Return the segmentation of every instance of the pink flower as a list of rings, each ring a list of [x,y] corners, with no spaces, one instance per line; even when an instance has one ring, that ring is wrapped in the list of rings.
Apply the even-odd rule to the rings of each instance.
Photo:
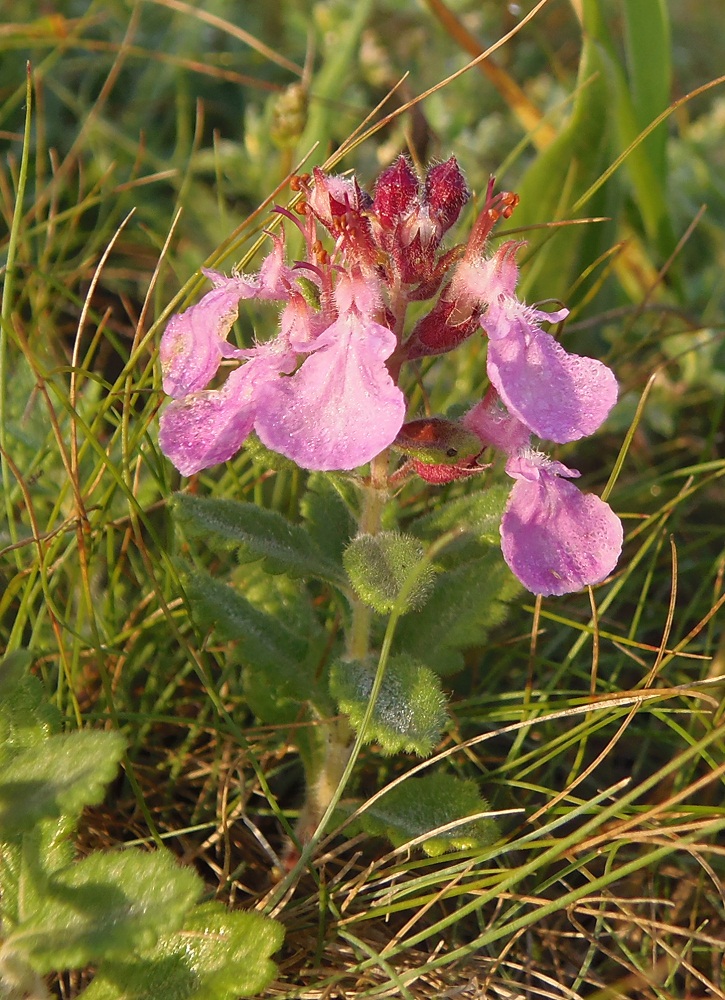
[[[164,410],[160,419],[159,442],[161,449],[183,475],[188,476],[211,466],[228,460],[238,451],[252,430],[260,406],[264,402],[266,390],[279,378],[279,370],[284,367],[284,358],[267,351],[262,347],[246,364],[232,372],[220,389],[196,391],[172,401]],[[293,366],[295,354],[287,354],[287,366]]]
[[[228,277],[211,270],[202,271],[215,285],[197,304],[171,318],[161,339],[160,354],[163,391],[173,397],[178,398],[206,387],[216,373],[223,358],[241,358],[249,356],[249,352],[233,348],[227,342],[227,337],[238,315],[239,302],[243,299],[255,298],[280,300],[288,297],[290,284],[295,272],[284,262],[284,240],[275,236],[273,250],[264,260],[257,275],[239,275]]]
[[[159,445],[184,476],[231,458],[254,429],[264,444],[310,470],[350,470],[370,461],[393,441],[405,417],[406,399],[391,377],[385,363],[397,345],[396,334],[373,318],[381,311],[380,292],[372,281],[341,274],[327,304],[319,310],[309,306],[292,282],[298,275],[280,261],[278,244],[257,275],[227,278],[214,272],[207,272],[217,286],[187,311],[172,318],[164,334],[161,349],[164,390],[175,398],[161,414]],[[232,348],[226,341],[242,298],[288,298],[280,317],[280,333],[273,341],[245,350]],[[225,357],[242,362],[220,388],[206,389]]]
[[[292,378],[278,378],[269,388],[264,407],[260,407],[255,423],[257,433],[265,446],[290,458],[303,468],[321,470],[351,470],[368,462],[392,443],[403,422],[406,408],[405,397],[388,372],[385,362],[398,344],[392,331],[371,318],[379,301],[369,283],[342,275],[334,291],[339,316],[306,348],[310,354]]]
[[[504,558],[511,570],[531,593],[546,596],[567,594],[600,582],[612,572],[620,556],[623,538],[622,524],[606,502],[591,494],[582,494],[569,480],[580,474],[531,450],[508,460],[506,470],[516,481],[507,502],[500,529]]]
[[[602,581],[615,567],[621,552],[623,537],[622,523],[607,504],[596,496],[582,494],[569,480],[580,474],[530,448],[528,429],[515,417],[507,413],[500,404],[495,391],[491,390],[485,399],[466,414],[462,422],[468,430],[473,431],[487,444],[503,450],[508,456],[505,472],[516,480],[509,496],[500,526],[502,553],[510,569],[530,592],[544,596],[565,594]]]
[[[514,257],[518,244],[507,243],[479,268],[469,269],[469,280],[489,304],[479,321],[489,338],[487,369],[489,378],[509,410],[537,436],[560,443],[570,442],[591,434],[601,425],[616,401],[618,391],[615,377],[609,368],[597,360],[567,353],[551,335],[541,329],[540,322],[558,322],[569,314],[565,308],[551,313],[523,304],[514,294],[518,273]]]

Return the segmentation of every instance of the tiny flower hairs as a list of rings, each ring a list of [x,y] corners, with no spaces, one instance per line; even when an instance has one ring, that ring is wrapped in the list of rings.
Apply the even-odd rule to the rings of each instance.
[[[372,196],[353,177],[328,175],[319,169],[294,181],[303,198],[299,218],[282,208],[276,210],[303,233],[305,253],[301,260],[288,261],[284,235],[272,235],[272,248],[255,275],[203,271],[212,286],[197,303],[170,319],[159,345],[163,390],[171,399],[161,414],[159,440],[163,452],[186,477],[233,457],[253,431],[265,446],[308,470],[350,472],[372,462],[390,448],[402,454],[403,462],[390,481],[413,475],[437,486],[481,473],[498,451],[505,457],[505,471],[514,481],[500,527],[503,556],[513,573],[534,594],[558,596],[601,581],[615,568],[622,546],[622,524],[608,505],[595,496],[582,494],[571,481],[580,474],[549,458],[532,443],[532,437],[564,445],[590,435],[601,426],[617,399],[617,379],[603,362],[565,351],[549,329],[569,315],[564,306],[550,312],[517,299],[519,242],[507,241],[490,253],[487,242],[498,219],[510,217],[519,199],[511,193],[494,194],[492,180],[466,245],[447,247],[444,241],[470,196],[455,157],[431,167],[422,182],[403,155],[376,180]],[[409,406],[400,377],[420,359],[448,353],[478,333],[487,339],[487,394],[461,419],[406,417]],[[248,348],[237,348],[228,341],[243,299],[277,303],[277,334]],[[407,318],[412,305],[418,318],[410,330]]]

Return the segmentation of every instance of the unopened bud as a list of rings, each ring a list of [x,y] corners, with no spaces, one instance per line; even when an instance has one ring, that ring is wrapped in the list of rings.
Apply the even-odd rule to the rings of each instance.
[[[450,159],[429,169],[424,183],[423,200],[428,206],[431,217],[435,222],[441,237],[455,223],[470,195],[462,172],[455,158]]]
[[[455,298],[445,299],[446,289],[432,309],[417,323],[404,346],[405,359],[410,361],[422,357],[438,355],[448,352],[456,348],[478,330],[481,310],[475,303],[464,306],[463,301]]]
[[[412,210],[418,198],[419,188],[418,179],[406,157],[401,154],[395,163],[381,173],[376,181],[373,204],[373,209],[382,226],[387,229],[391,228]]]

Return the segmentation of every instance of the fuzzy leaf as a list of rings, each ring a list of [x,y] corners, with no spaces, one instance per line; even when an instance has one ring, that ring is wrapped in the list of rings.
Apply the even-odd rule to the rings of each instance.
[[[389,660],[366,736],[368,742],[379,741],[384,752],[390,755],[400,752],[413,752],[423,757],[429,755],[439,740],[446,721],[445,700],[438,678],[431,670],[404,654]],[[376,670],[375,663],[372,659],[368,661],[337,661],[331,669],[330,688],[342,711],[349,715],[353,727],[359,732],[362,725],[369,701]]]
[[[221,640],[236,640],[238,656],[243,665],[245,695],[252,711],[265,723],[280,724],[293,721],[299,713],[300,702],[313,701],[325,714],[333,707],[316,674],[319,660],[318,642],[325,642],[325,636],[319,637],[319,629],[310,624],[304,635],[283,625],[284,605],[275,615],[261,610],[230,586],[214,579],[206,573],[197,572],[189,580],[187,586],[194,619],[203,628],[213,628]],[[287,619],[296,624],[295,617],[287,615]]]
[[[237,547],[240,562],[264,559],[264,568],[271,573],[285,573],[296,576],[321,578],[339,587],[345,580],[339,569],[319,551],[306,531],[300,526],[292,523],[275,511],[250,503],[218,498],[200,498],[177,493],[174,500],[175,517],[183,529],[191,535],[209,542],[215,538],[228,547]]]
[[[522,588],[503,562],[498,549],[490,549],[482,556],[443,573],[437,578],[425,608],[402,619],[397,628],[395,638],[395,651],[405,652],[431,667],[440,675],[447,675],[462,669],[464,662],[460,650],[470,647],[482,645],[491,629],[502,622],[507,614],[507,605]]]
[[[430,856],[434,857],[453,849],[467,849],[490,846],[498,838],[498,826],[494,820],[485,818],[465,821],[465,817],[485,811],[487,806],[473,781],[459,779],[445,773],[438,773],[419,778],[413,778],[403,781],[365,811],[355,823],[373,835],[385,836],[396,848],[429,833],[432,835],[418,845]],[[457,820],[463,821],[447,832],[436,834],[435,830]]]
[[[434,569],[429,565],[420,568],[424,555],[424,549],[420,542],[411,536],[387,530],[376,535],[362,535],[355,538],[345,551],[343,560],[353,587],[361,600],[380,613],[390,613],[401,598],[402,591],[418,573],[417,579],[405,598],[404,612],[421,607],[425,603],[434,578]]]
[[[224,641],[233,640],[238,641],[243,658],[263,669],[273,669],[281,663],[289,667],[298,666],[305,658],[307,643],[302,637],[288,630],[278,618],[256,607],[232,587],[202,572],[196,572],[188,580],[187,589],[194,619],[203,629],[213,628],[218,638]]]
[[[124,749],[124,738],[117,732],[83,731],[50,736],[40,744],[26,747],[7,762],[0,775],[0,838],[7,839],[33,828],[39,820],[64,815],[77,816],[84,806],[101,801],[106,786],[114,777]]]
[[[156,947],[129,960],[104,962],[90,986],[83,995],[85,1000],[148,1000],[231,1000],[260,993],[275,975],[276,968],[269,958],[281,945],[284,930],[278,922],[255,913],[229,912],[218,902],[210,902],[195,907],[179,931],[161,936]]]
[[[499,528],[504,508],[510,492],[510,484],[500,483],[451,500],[438,506],[428,514],[418,518],[410,525],[409,530],[425,540],[432,542],[445,533],[456,529],[461,532],[460,537],[445,548],[437,558],[438,562],[444,564],[451,562],[456,566],[464,559],[476,558],[489,551],[492,545],[501,547]]]
[[[33,658],[29,651],[19,650],[5,657],[0,664],[0,763],[22,750],[42,741],[60,726],[60,718],[56,710],[48,704],[41,682],[27,671]]]
[[[24,958],[35,971],[42,974],[55,970],[81,967],[105,957],[121,956],[154,945],[162,933],[167,934],[180,926],[186,914],[202,891],[201,879],[190,869],[180,868],[169,851],[146,852],[130,849],[119,853],[96,852],[61,871],[48,880],[46,893],[33,912],[28,913],[5,942],[5,948]]]
[[[356,523],[350,508],[341,494],[337,483],[330,474],[312,473],[307,480],[307,490],[301,502],[301,509],[310,536],[325,557],[342,569],[343,553],[356,531]]]

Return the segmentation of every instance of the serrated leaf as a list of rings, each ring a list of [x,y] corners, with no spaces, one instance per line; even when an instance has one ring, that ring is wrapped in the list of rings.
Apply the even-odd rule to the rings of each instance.
[[[505,565],[498,549],[490,548],[486,554],[439,575],[424,609],[406,616],[399,624],[395,636],[395,650],[408,653],[441,675],[447,675],[462,669],[464,663],[460,650],[483,644],[492,628],[501,623],[508,613],[508,603],[521,591],[521,586]]]
[[[389,613],[402,602],[401,612],[406,612],[425,603],[436,572],[430,564],[424,564],[424,549],[420,542],[412,536],[392,531],[385,531],[374,535],[365,534],[354,538],[344,553],[344,565],[354,589],[361,600],[380,613]]]
[[[48,882],[57,872],[71,864],[74,858],[74,847],[71,839],[77,818],[59,817],[53,820],[40,820],[33,829],[12,842],[3,843],[0,852],[0,898],[2,902],[2,915],[5,931],[19,924],[24,914],[40,910],[46,897]]]
[[[22,750],[7,762],[0,775],[0,837],[8,839],[34,827],[40,819],[57,817],[64,814],[74,816],[79,815],[83,807],[101,801],[106,786],[114,777],[124,749],[124,738],[117,732],[82,731],[51,736],[42,742]]]
[[[443,772],[403,781],[366,810],[355,823],[371,834],[385,836],[396,848],[425,836],[420,846],[430,856],[434,857],[453,849],[468,849],[490,846],[498,837],[498,826],[493,819],[482,818],[466,821],[466,817],[486,811],[487,805],[480,795],[477,785],[473,781],[458,779]],[[435,833],[439,829],[461,819],[449,832]]]
[[[59,713],[48,703],[42,683],[28,672],[33,657],[29,651],[19,650],[6,657],[0,664],[0,763],[24,749],[45,740],[60,725]]]
[[[365,738],[367,742],[379,741],[384,752],[390,755],[400,752],[413,752],[423,757],[429,755],[439,740],[446,721],[445,700],[438,678],[432,671],[406,655],[390,657]],[[356,731],[360,731],[369,702],[376,671],[375,660],[338,661],[331,667],[330,688],[342,711],[346,713]]]
[[[285,573],[295,576],[320,578],[337,586],[344,584],[344,578],[338,567],[320,552],[304,528],[291,522],[275,511],[250,503],[218,498],[200,498],[178,493],[174,499],[174,512],[176,519],[186,532],[207,542],[215,538],[227,546],[237,547],[240,561],[263,560],[264,568],[271,573]]]
[[[107,957],[121,957],[137,950],[154,946],[161,934],[167,934],[179,927],[203,889],[201,880],[191,869],[179,867],[170,852],[162,850],[151,853],[131,849],[118,853],[96,852],[56,874],[47,882],[47,891],[34,912],[27,914],[6,940],[5,949],[20,956],[37,972],[42,974],[55,970],[81,967]]]
[[[161,937],[155,949],[140,955],[136,960],[104,962],[84,996],[84,1000],[131,1000],[230,1000],[242,996],[251,996],[263,990],[275,975],[276,967],[269,957],[281,946],[284,930],[278,922],[255,913],[229,912],[219,903],[211,902],[195,907],[180,930]]]

